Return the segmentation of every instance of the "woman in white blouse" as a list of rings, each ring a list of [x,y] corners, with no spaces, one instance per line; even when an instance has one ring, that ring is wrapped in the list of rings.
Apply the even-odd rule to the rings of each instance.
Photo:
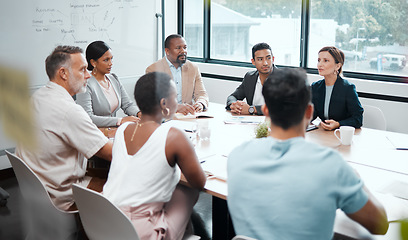
[[[194,205],[198,198],[198,190],[202,190],[206,181],[206,177],[201,167],[192,144],[183,132],[166,123],[162,124],[163,119],[171,119],[178,108],[175,82],[166,73],[152,72],[141,77],[137,82],[135,88],[135,99],[142,113],[139,123],[126,123],[120,126],[116,132],[112,154],[112,160],[108,178],[103,190],[104,195],[124,212],[131,220],[141,240],[166,239],[176,240],[182,239]],[[188,187],[178,184],[182,172],[191,187]]]
[[[94,124],[101,128],[116,127],[127,121],[136,122],[138,121],[137,114],[139,110],[135,103],[129,98],[125,90],[116,75],[111,73],[113,56],[111,49],[104,41],[94,41],[87,46],[86,53],[86,58],[88,62],[88,70],[92,71],[91,76],[87,84],[87,89],[85,93],[77,94],[76,99],[77,104],[82,106],[91,118]],[[122,118],[116,117],[116,113],[121,108],[127,116]]]

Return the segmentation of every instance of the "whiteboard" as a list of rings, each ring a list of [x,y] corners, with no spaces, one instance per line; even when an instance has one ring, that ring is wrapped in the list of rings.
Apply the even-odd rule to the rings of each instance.
[[[112,71],[120,77],[129,77],[142,75],[147,67],[156,60],[157,42],[157,19],[155,15],[161,4],[156,0],[80,0],[76,1],[48,0],[14,0],[10,1],[3,1],[0,8],[0,64],[16,67],[29,73],[30,79],[30,86],[40,86],[45,84],[48,80],[45,70],[45,59],[57,45],[73,45],[81,47],[85,51],[87,45],[93,41],[98,40],[104,41],[111,47],[114,57],[113,67]]]

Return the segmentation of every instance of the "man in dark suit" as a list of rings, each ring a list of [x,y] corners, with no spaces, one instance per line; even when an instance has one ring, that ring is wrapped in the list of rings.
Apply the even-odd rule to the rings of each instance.
[[[257,70],[253,71],[247,72],[241,84],[227,99],[227,104],[226,109],[231,111],[232,113],[244,115],[263,115],[261,107],[264,103],[264,100],[262,94],[262,88],[263,84],[266,79],[275,68],[273,62],[274,64],[274,59],[271,48],[267,43],[259,43],[254,45],[252,49],[252,56],[251,63],[255,66]],[[246,102],[242,101],[246,98]]]

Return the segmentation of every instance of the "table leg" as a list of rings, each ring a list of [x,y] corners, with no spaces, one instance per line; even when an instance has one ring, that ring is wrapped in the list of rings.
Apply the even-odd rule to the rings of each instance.
[[[221,199],[217,197],[213,196],[212,199],[212,228],[213,230],[212,235],[212,239],[215,240],[231,240],[235,235],[235,233],[231,219],[229,214],[226,200]]]

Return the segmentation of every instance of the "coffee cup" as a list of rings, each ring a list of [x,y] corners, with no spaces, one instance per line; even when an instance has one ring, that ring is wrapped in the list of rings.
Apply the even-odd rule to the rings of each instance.
[[[350,126],[341,126],[340,128],[335,130],[334,133],[334,134],[339,141],[344,145],[351,145],[353,137],[355,130],[355,128]],[[340,138],[337,133],[338,131],[340,134]]]

